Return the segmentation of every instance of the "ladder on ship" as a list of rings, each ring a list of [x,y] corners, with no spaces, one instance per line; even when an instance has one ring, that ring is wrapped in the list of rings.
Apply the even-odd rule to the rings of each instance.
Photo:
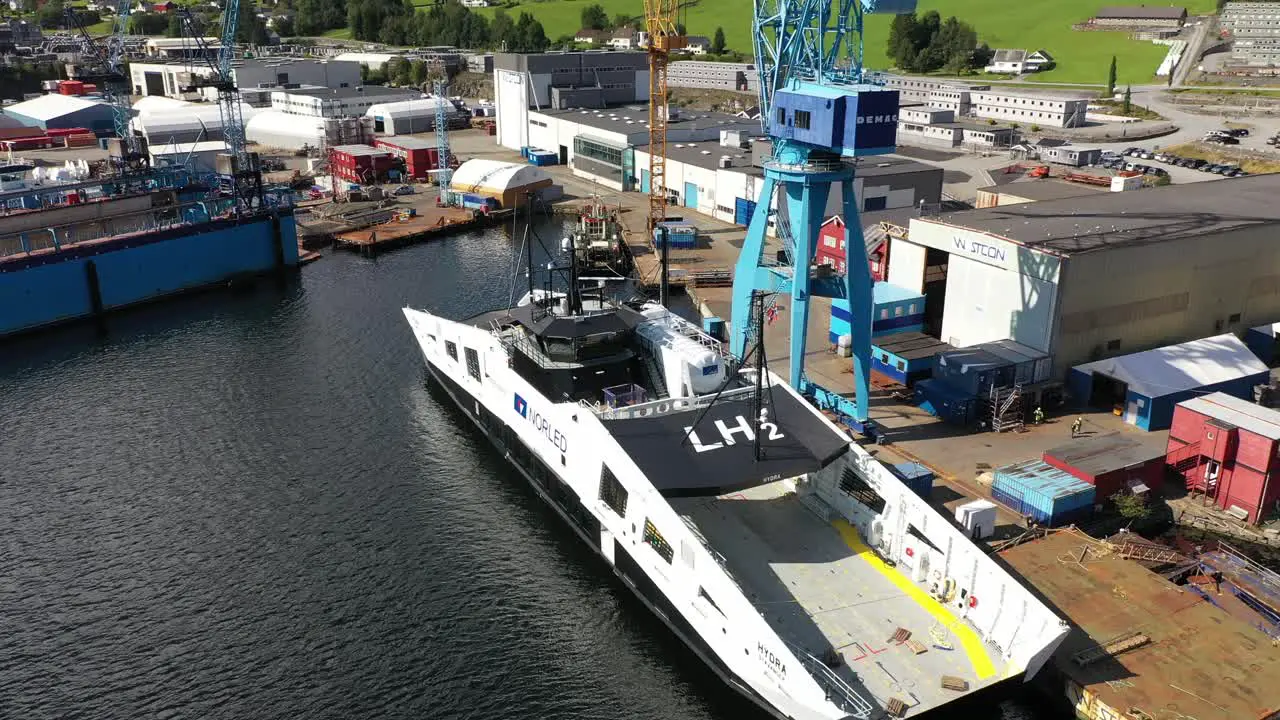
[[[1104,658],[1113,657],[1127,651],[1143,646],[1150,642],[1150,637],[1141,632],[1135,631],[1117,637],[1111,640],[1076,653],[1071,659],[1080,667],[1085,667]]]
[[[989,397],[990,426],[993,431],[998,433],[1008,431],[1023,431],[1025,418],[1022,388],[1019,383],[1011,386],[1001,387],[992,387]]]
[[[642,355],[645,369],[649,376],[652,389],[654,393],[654,399],[664,399],[669,397],[669,392],[666,386],[664,377],[655,359],[652,355],[646,353]]]
[[[1125,542],[1116,547],[1116,552],[1119,557],[1127,559],[1150,562],[1160,564],[1166,564],[1185,561],[1185,557],[1172,550],[1142,543],[1130,542]]]

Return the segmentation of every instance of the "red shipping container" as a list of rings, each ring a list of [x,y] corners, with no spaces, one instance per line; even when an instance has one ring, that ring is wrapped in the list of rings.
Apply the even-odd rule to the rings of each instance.
[[[58,88],[59,93],[63,95],[84,95],[84,83],[80,81],[70,80],[60,81]]]
[[[52,128],[47,130],[45,134],[50,137],[57,137],[69,135],[78,135],[92,132],[86,128]]]
[[[1041,459],[1047,464],[1095,486],[1097,502],[1102,502],[1119,492],[1126,491],[1132,483],[1141,483],[1151,490],[1156,490],[1163,484],[1166,451],[1163,445],[1143,441],[1122,433],[1114,432],[1095,436],[1084,437],[1045,451]]]

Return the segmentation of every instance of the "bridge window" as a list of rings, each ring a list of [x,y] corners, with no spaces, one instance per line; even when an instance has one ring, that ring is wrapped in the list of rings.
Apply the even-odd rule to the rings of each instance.
[[[808,111],[796,110],[794,117],[794,125],[799,129],[810,129],[810,112]]]
[[[464,348],[466,360],[467,371],[475,380],[480,381],[480,367],[477,352],[470,348]]]
[[[843,472],[840,479],[840,489],[861,504],[869,508],[875,513],[879,513],[883,511],[886,505],[885,500],[875,492],[867,482],[856,474],[852,468],[846,467]]]
[[[672,563],[674,552],[671,546],[659,532],[656,527],[650,520],[646,518],[643,535],[644,542],[653,548],[668,564]]]
[[[446,352],[449,356],[451,358],[456,361],[458,358],[457,347],[455,343],[451,341],[445,340],[445,346]]]
[[[777,108],[776,119],[777,123],[781,125],[786,125],[786,112],[785,108]]]
[[[603,466],[601,474],[599,493],[600,499],[621,517],[625,517],[628,498],[629,494],[625,487],[621,484],[607,466]]]

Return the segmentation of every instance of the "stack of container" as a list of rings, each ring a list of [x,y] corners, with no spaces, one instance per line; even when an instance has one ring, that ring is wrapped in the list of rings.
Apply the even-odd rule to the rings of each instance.
[[[928,499],[931,494],[935,475],[932,470],[918,463],[912,462],[889,465],[890,470],[906,485],[919,496]]]
[[[996,469],[992,485],[992,497],[999,502],[1045,526],[1054,527],[1086,519],[1092,514],[1096,493],[1095,487],[1039,460],[1030,460]]]
[[[899,332],[919,332],[923,330],[925,296],[885,282],[877,282],[873,285],[872,338]],[[836,344],[840,335],[849,334],[852,317],[848,299],[835,297],[832,301],[831,320],[829,330],[829,341]]]
[[[661,248],[661,229],[665,228],[667,232],[667,240],[669,249],[691,249],[696,248],[697,228],[687,221],[679,220],[669,220],[659,223],[659,227],[654,229],[654,246]]]

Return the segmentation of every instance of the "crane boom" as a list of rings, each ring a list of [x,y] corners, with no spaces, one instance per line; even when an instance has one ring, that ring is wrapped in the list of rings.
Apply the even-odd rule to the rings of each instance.
[[[133,136],[129,128],[131,117],[129,79],[125,71],[125,38],[134,3],[130,0],[118,0],[112,34],[108,38],[104,47],[91,36],[75,9],[68,6],[65,11],[69,25],[79,32],[85,56],[91,59],[89,71],[78,71],[77,78],[95,80],[113,113],[113,125],[118,142],[112,153],[112,166],[117,175],[146,170],[146,157],[139,139]]]
[[[687,41],[677,26],[678,0],[645,0],[644,5],[648,42],[649,76],[649,213],[647,229],[651,239],[655,227],[666,217],[667,203],[667,190],[665,185],[666,135],[669,116],[667,69],[671,50],[684,47]]]

